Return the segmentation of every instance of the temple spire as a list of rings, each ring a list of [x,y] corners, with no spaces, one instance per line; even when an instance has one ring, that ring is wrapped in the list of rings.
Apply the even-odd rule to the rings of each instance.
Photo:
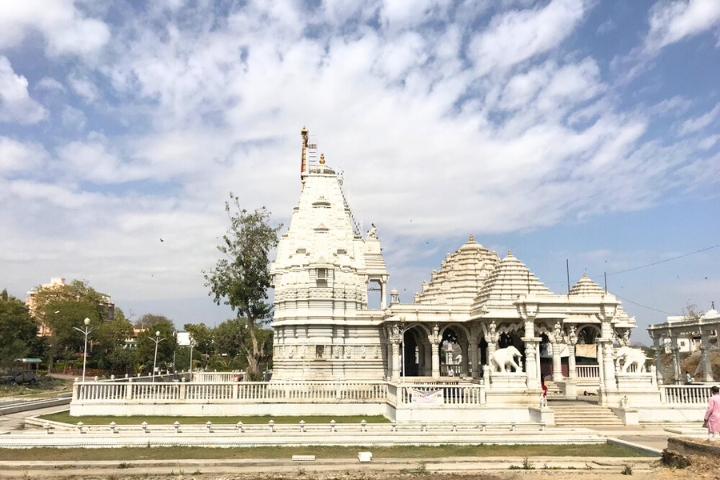
[[[301,167],[300,174],[301,182],[303,181],[306,175],[307,171],[307,151],[309,138],[307,129],[304,125],[301,131],[302,144],[301,161]]]

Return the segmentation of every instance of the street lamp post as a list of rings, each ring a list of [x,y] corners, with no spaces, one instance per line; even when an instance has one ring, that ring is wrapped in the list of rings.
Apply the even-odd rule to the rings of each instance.
[[[155,349],[153,366],[152,379],[152,383],[154,383],[155,377],[157,356],[158,346],[161,341],[165,340],[165,338],[159,339],[160,333],[161,332],[157,331],[155,333],[155,339],[152,340],[155,342]]]
[[[87,347],[88,334],[94,330],[90,328],[89,329],[90,319],[85,317],[84,322],[85,326],[83,330],[77,327],[72,327],[76,330],[84,334],[84,342],[83,363],[83,368],[82,381],[85,382],[86,369]]]
[[[190,365],[189,369],[191,373],[193,370],[193,348],[195,343],[194,339],[190,338],[189,347],[190,345]]]

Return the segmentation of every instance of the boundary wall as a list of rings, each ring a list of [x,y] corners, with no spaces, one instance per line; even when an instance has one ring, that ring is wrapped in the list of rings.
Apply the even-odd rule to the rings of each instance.
[[[382,415],[397,422],[500,423],[511,421],[554,424],[554,411],[530,391],[500,391],[481,383],[459,382],[396,383],[383,381],[351,382],[274,381],[270,382],[191,382],[155,383],[124,379],[119,381],[75,382],[70,410],[71,416],[103,415],[130,416],[143,415],[166,416],[184,416],[329,415],[336,416],[359,415]],[[620,400],[617,405],[608,405],[626,424],[666,422],[684,422],[701,421],[710,395],[710,385],[667,385],[651,390],[618,392]]]

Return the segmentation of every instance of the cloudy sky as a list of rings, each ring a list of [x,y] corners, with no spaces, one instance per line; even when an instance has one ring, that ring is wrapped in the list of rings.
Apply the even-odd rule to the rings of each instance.
[[[264,2],[200,1],[107,2],[29,0],[3,3],[0,30],[0,286],[18,296],[55,276],[88,280],[98,290],[109,293],[126,314],[165,313],[180,327],[187,322],[217,323],[232,314],[209,299],[201,272],[214,266],[216,240],[229,224],[222,204],[232,190],[249,209],[267,205],[275,221],[286,223],[299,195],[299,130],[306,125],[331,165],[343,171],[351,208],[366,230],[373,221],[378,227],[393,285],[407,302],[447,253],[456,250],[472,232],[478,242],[503,254],[510,249],[557,294],[566,291],[565,260],[569,259],[572,284],[585,272],[600,282],[607,271],[609,289],[620,296],[641,327],[681,311],[689,302],[706,311],[720,296],[720,3],[716,0],[657,1],[525,0],[446,1],[434,0]],[[634,338],[648,339],[642,328]],[[654,266],[618,273],[657,262]]]

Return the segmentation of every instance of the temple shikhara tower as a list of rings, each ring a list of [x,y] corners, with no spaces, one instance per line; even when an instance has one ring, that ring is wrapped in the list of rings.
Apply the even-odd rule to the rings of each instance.
[[[275,295],[274,338],[274,380],[382,380],[385,376],[385,353],[382,333],[383,309],[368,310],[368,283],[378,284],[384,299],[388,276],[381,252],[379,239],[372,233],[363,239],[341,189],[341,180],[335,171],[326,164],[323,155],[317,161],[316,146],[310,143],[307,130],[303,129],[301,167],[302,192],[298,205],[294,208],[289,229],[280,239],[277,256],[271,270],[274,280]]]

